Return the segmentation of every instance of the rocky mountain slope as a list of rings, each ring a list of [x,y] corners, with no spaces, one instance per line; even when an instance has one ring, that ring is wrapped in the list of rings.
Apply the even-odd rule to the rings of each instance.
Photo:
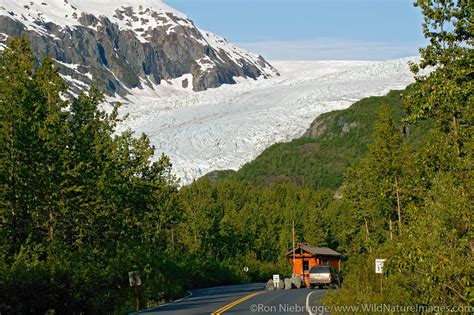
[[[25,34],[30,40],[35,56],[39,59],[49,55],[55,59],[63,77],[73,85],[73,91],[77,93],[87,87],[93,82],[97,82],[112,95],[125,96],[137,90],[147,90],[159,96],[166,96],[185,91],[200,91],[226,84],[236,83],[241,78],[265,78],[278,75],[277,71],[260,56],[254,55],[231,44],[221,37],[198,29],[190,19],[158,0],[123,0],[119,1],[105,0],[3,0],[0,4],[0,50],[4,49],[9,37]]]

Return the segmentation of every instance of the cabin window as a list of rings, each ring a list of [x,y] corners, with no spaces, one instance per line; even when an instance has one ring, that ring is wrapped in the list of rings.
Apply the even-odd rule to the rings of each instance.
[[[304,272],[308,272],[309,270],[309,261],[303,261],[303,270]]]
[[[323,260],[323,265],[326,266],[328,265],[328,260]]]

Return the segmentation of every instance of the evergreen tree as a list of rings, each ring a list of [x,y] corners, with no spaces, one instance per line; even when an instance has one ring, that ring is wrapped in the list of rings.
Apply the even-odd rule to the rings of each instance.
[[[420,49],[422,59],[420,65],[412,64],[412,70],[417,76],[413,92],[405,97],[405,103],[409,116],[405,119],[409,122],[415,122],[419,120],[429,118],[435,121],[439,129],[447,134],[455,151],[459,158],[472,154],[471,146],[467,144],[473,137],[472,121],[474,120],[472,105],[474,101],[473,93],[474,89],[474,52],[473,48],[474,32],[472,25],[472,0],[419,0],[415,4],[420,7],[424,16],[423,32],[430,43],[426,48]],[[432,71],[429,75],[423,74],[420,70],[432,67]]]
[[[369,152],[354,169],[350,170],[342,194],[350,201],[354,221],[359,222],[357,231],[360,241],[364,243],[363,247],[370,253],[374,248],[388,239],[392,240],[397,230],[399,236],[403,230],[403,209],[410,193],[412,181],[409,176],[409,168],[406,164],[409,160],[408,150],[405,145],[401,129],[396,126],[389,109],[384,107],[380,113],[375,128],[375,136],[374,141],[369,147]],[[397,221],[397,228],[394,227]]]
[[[171,163],[165,155],[153,162],[154,150],[145,134],[137,138],[129,131],[116,135],[116,126],[119,121],[117,104],[109,114],[101,109],[103,96],[94,88],[76,98],[67,95],[67,86],[55,68],[51,58],[46,58],[36,66],[26,37],[10,40],[0,59],[0,174],[1,248],[0,279],[3,289],[0,296],[0,313],[46,313],[50,308],[60,313],[104,313],[110,305],[125,305],[128,298],[128,291],[123,284],[128,269],[140,265],[155,290],[162,291],[162,286],[157,279],[164,274],[151,271],[163,262],[163,253],[173,246],[170,242],[173,227],[179,217],[176,205],[177,182],[171,172]],[[176,289],[166,294],[178,294]]]
[[[18,250],[18,246],[28,239],[33,242],[41,242],[46,238],[53,239],[54,218],[59,210],[58,182],[60,182],[61,162],[65,146],[63,142],[65,115],[62,111],[67,104],[60,97],[60,93],[65,92],[65,84],[53,67],[51,59],[47,59],[35,72],[32,53],[25,37],[10,41],[9,48],[5,50],[0,61],[1,78],[0,82],[1,90],[0,101],[2,105],[0,109],[0,142],[1,150],[0,167],[2,191],[1,198],[7,226],[4,231],[12,234],[4,238],[13,250]]]
[[[372,303],[376,301],[397,304],[446,305],[473,305],[474,293],[472,288],[473,260],[472,233],[473,185],[473,115],[472,111],[473,97],[472,1],[436,0],[420,0],[415,3],[421,8],[425,18],[423,29],[431,44],[420,50],[422,59],[420,65],[411,65],[417,80],[411,92],[403,98],[408,114],[405,121],[413,124],[427,119],[435,123],[427,142],[421,143],[410,152],[396,145],[400,141],[386,133],[390,129],[380,128],[368,155],[346,180],[344,198],[354,205],[355,212],[370,209],[369,205],[382,210],[384,203],[388,209],[394,209],[394,192],[389,183],[401,184],[396,195],[398,214],[403,229],[394,242],[384,240],[373,247],[373,255],[356,255],[350,267],[345,289],[330,303]],[[385,269],[385,293],[383,299],[377,295],[370,278],[371,270],[360,267],[361,262],[373,263],[373,258],[387,257]],[[431,72],[423,73],[429,67]],[[373,173],[381,176],[372,177]]]

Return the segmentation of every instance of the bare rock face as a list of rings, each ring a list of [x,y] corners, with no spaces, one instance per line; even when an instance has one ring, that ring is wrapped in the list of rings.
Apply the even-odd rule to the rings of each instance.
[[[321,135],[327,131],[327,125],[325,120],[323,119],[315,119],[312,123],[310,127],[306,132],[304,135],[305,137],[314,138],[315,138]]]
[[[88,87],[92,82],[96,82],[111,95],[125,96],[135,89],[155,89],[161,85],[171,89],[189,91],[200,91],[226,84],[236,84],[236,77],[256,79],[279,75],[277,71],[260,56],[255,55],[236,47],[217,35],[200,30],[185,16],[157,0],[94,1],[90,0],[4,0],[0,6],[0,50],[4,49],[8,40],[14,36],[25,34],[29,38],[35,57],[39,60],[49,55],[56,61],[62,75],[73,86],[72,90],[76,93]]]

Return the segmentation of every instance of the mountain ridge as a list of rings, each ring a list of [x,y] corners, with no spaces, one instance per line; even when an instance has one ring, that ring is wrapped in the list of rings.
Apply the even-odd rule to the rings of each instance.
[[[239,77],[252,79],[272,77],[280,74],[261,56],[250,53],[231,44],[221,37],[199,29],[187,16],[173,9],[161,1],[144,0],[134,1],[126,0],[117,4],[112,1],[99,2],[66,0],[16,1],[8,0],[0,5],[0,50],[4,49],[10,37],[25,34],[29,39],[36,58],[40,60],[49,55],[55,60],[63,78],[73,85],[72,92],[78,94],[96,81],[110,95],[125,97],[134,89],[152,89],[158,97],[176,93],[188,93],[192,91],[200,91],[226,84],[236,84]]]

